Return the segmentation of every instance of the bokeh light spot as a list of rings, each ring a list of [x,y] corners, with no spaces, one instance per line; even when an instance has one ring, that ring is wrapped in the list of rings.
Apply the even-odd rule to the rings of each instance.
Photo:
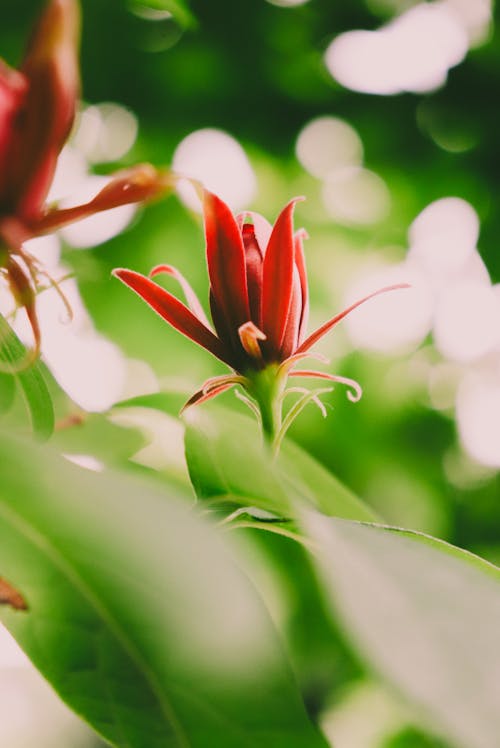
[[[288,8],[300,6],[306,4],[310,0],[266,0],[271,4],[279,7]]]
[[[473,207],[463,199],[455,197],[446,197],[429,204],[416,218],[409,229],[410,251],[411,258],[421,265],[423,270],[432,275],[443,275],[457,272],[461,267],[472,255],[475,249],[479,234],[479,219]]]
[[[492,467],[500,468],[500,371],[497,366],[497,371],[489,373],[483,372],[470,372],[462,381],[457,398],[457,421],[459,433],[462,443],[469,455],[482,464]]]
[[[491,287],[472,281],[462,281],[445,290],[442,294],[438,302],[434,327],[434,339],[437,348],[443,356],[452,360],[465,363],[485,355],[500,343],[500,300]]]
[[[325,207],[331,217],[340,223],[347,225],[369,225],[383,220],[388,214],[390,207],[390,194],[384,181],[375,173],[361,167],[347,167],[330,173],[323,185],[322,196]]]
[[[136,210],[136,205],[126,205],[101,212],[77,222],[62,229],[61,234],[65,240],[74,248],[79,248],[83,249],[104,243],[120,233],[125,229],[134,217]],[[85,181],[81,184],[80,189],[69,198],[61,203],[61,207],[65,208],[84,203],[90,200],[111,181],[110,177],[92,175],[87,177]]]
[[[199,180],[210,190],[216,193],[235,210],[247,207],[253,199],[256,191],[256,177],[245,152],[237,140],[227,133],[217,129],[207,128],[191,133],[179,143],[173,158],[173,168],[178,174]],[[187,180],[180,183],[178,189],[182,201],[191,209],[201,212],[201,202],[193,186]]]
[[[344,33],[335,38],[326,50],[325,63],[332,76],[345,87],[361,92],[386,95],[396,94],[405,91],[422,92],[434,90],[444,83],[449,69],[462,61],[468,49],[467,35],[457,16],[441,3],[422,3],[410,9],[385,26],[375,31],[354,30]]]
[[[297,158],[307,171],[319,178],[326,177],[331,171],[347,166],[361,166],[363,155],[363,146],[360,138],[356,131],[346,122],[341,119],[330,116],[324,116],[313,120],[304,127],[297,140],[296,149]]]
[[[91,163],[101,163],[119,160],[130,150],[136,139],[138,131],[138,124],[136,116],[128,109],[111,101],[89,107],[80,114],[76,131],[72,141],[74,145]]]
[[[389,266],[360,279],[352,285],[345,300],[345,306],[382,287],[399,283],[411,283],[411,288],[393,291],[374,298],[351,313],[345,320],[346,329],[354,345],[368,350],[395,353],[405,350],[413,350],[423,341],[430,330],[432,322],[432,298],[428,287],[420,273],[408,263],[393,266]]]
[[[48,203],[56,202],[66,197],[80,188],[87,175],[87,162],[82,152],[75,147],[69,146],[65,146],[59,156],[53,181],[49,192],[47,198]]]

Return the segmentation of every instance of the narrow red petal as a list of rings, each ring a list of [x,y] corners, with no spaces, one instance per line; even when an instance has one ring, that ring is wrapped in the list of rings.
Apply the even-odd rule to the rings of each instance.
[[[293,212],[295,203],[302,198],[295,198],[281,212],[275,224],[269,241],[264,259],[263,270],[262,309],[262,328],[268,339],[267,345],[269,356],[279,358],[279,353],[286,327],[293,290],[294,255]]]
[[[9,185],[9,201],[20,217],[28,221],[39,217],[54,174],[57,158],[69,134],[73,123],[79,84],[77,53],[79,30],[79,8],[77,0],[52,0],[43,14],[32,38],[22,68],[29,85],[22,109],[19,113],[12,139],[6,171]]]
[[[295,352],[298,342],[298,336],[301,318],[302,308],[302,294],[299,274],[295,265],[293,271],[293,278],[292,293],[290,301],[286,324],[281,343],[280,354],[280,362],[287,359]]]
[[[125,269],[114,269],[113,274],[134,291],[160,316],[180,332],[210,352],[225,363],[231,366],[231,356],[222,343],[193,313],[189,308],[160,286],[148,278],[136,272]]]
[[[246,377],[236,374],[229,374],[208,378],[210,379],[206,380],[201,389],[205,395],[212,390],[226,384],[230,384],[234,385],[239,384],[244,385],[248,385],[248,381]]]
[[[263,269],[263,256],[255,234],[253,225],[249,224],[244,224],[242,230],[242,235],[245,252],[245,258],[247,285],[251,319],[257,326],[262,323],[260,319],[261,307],[262,275]]]
[[[302,242],[304,238],[308,238],[307,232],[303,229],[301,229],[295,233],[295,264],[299,274],[302,300],[301,309],[301,314],[298,331],[297,344],[299,345],[303,340],[308,321],[309,309],[309,301],[307,273],[304,252]]]
[[[333,375],[326,372],[311,370],[298,370],[290,372],[289,376],[292,377],[318,378],[346,385],[353,390],[346,393],[351,402],[358,402],[362,396],[362,389],[358,382],[352,379],[338,375]]]
[[[175,177],[166,171],[159,171],[149,164],[140,164],[131,168],[118,172],[110,182],[90,201],[81,205],[64,209],[52,209],[35,221],[31,223],[31,227],[36,234],[50,233],[66,225],[103,211],[127,204],[138,202],[146,202],[164,194],[174,186]]]
[[[207,262],[211,287],[216,306],[225,320],[227,327],[231,332],[232,342],[238,344],[238,327],[250,318],[245,261],[245,253],[242,236],[231,210],[222,200],[212,193],[205,191],[204,209]],[[221,334],[217,326],[217,322],[214,318],[217,331]]]
[[[196,392],[183,406],[180,412],[180,414],[184,413],[186,409],[194,405],[199,405],[215,397],[234,386],[236,383],[226,383],[205,392],[203,388]]]
[[[299,360],[303,360],[305,358],[312,358],[326,364],[330,363],[328,358],[319,353],[315,352],[305,352],[301,353],[298,353],[291,356],[280,364],[278,372],[285,373],[289,372],[292,368]]]
[[[20,111],[27,88],[26,78],[20,73],[8,67],[4,62],[0,59],[0,206],[4,205],[10,182],[6,178],[6,169],[16,117],[16,114]]]
[[[34,341],[34,347],[26,352],[25,358],[13,364],[2,364],[0,370],[10,372],[20,372],[30,367],[39,356],[41,344],[41,333],[36,309],[35,298],[35,292],[29,278],[19,264],[14,260],[12,256],[9,256],[6,268],[7,278],[11,292],[17,305],[25,310],[30,325],[32,330]]]
[[[247,380],[243,377],[238,375],[225,375],[214,377],[207,380],[199,390],[185,403],[180,412],[182,414],[189,406],[200,404],[216,396],[229,388],[238,384],[246,384]]]
[[[351,312],[355,309],[369,300],[383,293],[395,290],[410,288],[410,284],[404,283],[382,288],[368,295],[350,306],[332,318],[314,332],[297,348],[296,353],[301,353],[309,350],[312,346],[335,326]]]
[[[253,228],[255,237],[262,256],[264,256],[267,248],[272,231],[272,226],[261,214],[251,211],[246,211],[236,215],[236,221],[240,230],[243,231],[243,227],[247,218],[251,219],[251,225]]]
[[[178,282],[182,289],[189,308],[207,328],[211,328],[210,324],[206,316],[199,300],[197,296],[189,283],[186,279],[177,269],[169,265],[163,264],[155,267],[151,270],[149,276],[152,278],[160,274],[166,274],[173,278]]]

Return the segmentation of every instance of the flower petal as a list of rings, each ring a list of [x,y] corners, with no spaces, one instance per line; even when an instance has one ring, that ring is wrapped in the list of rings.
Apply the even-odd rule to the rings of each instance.
[[[210,329],[211,326],[206,316],[199,300],[191,286],[184,276],[174,267],[166,264],[162,264],[157,266],[156,266],[150,271],[149,276],[151,278],[155,277],[160,274],[166,274],[175,279],[180,284],[187,302],[190,309],[206,327]]]
[[[383,293],[395,290],[410,288],[410,284],[403,283],[389,286],[380,289],[368,295],[350,306],[335,316],[324,324],[314,332],[297,348],[296,353],[301,353],[309,350],[312,346],[335,326],[352,311],[370,299]]]
[[[323,355],[317,352],[304,352],[302,353],[297,353],[291,356],[280,364],[279,369],[279,373],[286,373],[300,360],[307,358],[312,358],[326,364],[330,363],[329,359]]]
[[[247,284],[251,320],[258,326],[262,322],[260,321],[261,309],[262,275],[263,267],[263,256],[256,237],[252,224],[244,224],[242,228],[242,235],[245,252],[245,260]]]
[[[213,398],[234,386],[236,383],[226,383],[213,388],[207,392],[205,392],[203,387],[193,395],[183,406],[180,412],[180,416],[184,413],[186,409],[194,405],[199,405]]]
[[[11,254],[8,258],[5,268],[8,283],[13,297],[17,305],[25,310],[30,325],[32,330],[34,341],[34,347],[28,351],[23,359],[12,365],[2,363],[0,370],[10,373],[18,373],[30,367],[39,356],[41,344],[41,333],[36,309],[35,298],[35,292],[29,278],[21,267],[14,259]]]
[[[298,346],[303,340],[308,321],[309,307],[308,284],[305,257],[302,243],[303,239],[307,239],[308,235],[305,229],[301,229],[295,233],[294,241],[295,245],[295,264],[299,275],[302,299],[301,308],[301,313],[297,341]]]
[[[6,164],[9,153],[16,115],[20,109],[27,90],[27,82],[25,76],[9,67],[0,59],[0,205],[5,202],[5,196],[8,191],[9,184],[6,178]]]
[[[50,233],[63,226],[85,218],[99,212],[107,210],[131,203],[148,201],[160,196],[173,188],[176,178],[167,171],[159,171],[148,163],[135,166],[117,173],[111,181],[90,201],[81,205],[64,209],[52,209],[31,224],[33,231],[37,234]]]
[[[301,318],[302,306],[302,294],[299,274],[296,266],[294,266],[293,271],[292,291],[286,323],[282,338],[279,356],[280,361],[288,359],[296,349],[298,342],[298,336]]]
[[[243,227],[247,218],[251,218],[251,222],[249,225],[253,226],[253,231],[261,253],[264,257],[272,231],[272,226],[261,214],[251,211],[246,211],[236,215],[236,221],[241,232],[243,231]]]
[[[12,136],[6,172],[10,206],[23,219],[29,221],[39,216],[55,170],[57,158],[69,134],[73,123],[79,84],[77,53],[79,30],[79,8],[76,0],[52,0],[43,14],[32,38],[22,68],[22,72],[30,84]]]
[[[208,379],[198,391],[185,403],[180,412],[181,415],[186,409],[192,405],[199,404],[208,400],[235,385],[244,385],[248,383],[247,378],[237,375],[223,375]]]
[[[233,384],[248,385],[248,381],[246,377],[240,375],[234,374],[227,374],[225,375],[217,376],[207,379],[201,388],[204,394],[208,394],[212,390],[224,384]]]
[[[211,287],[216,307],[224,319],[230,332],[233,344],[239,345],[237,329],[250,318],[243,239],[235,219],[230,209],[222,200],[212,193],[205,191],[204,209],[207,262]],[[219,331],[217,318],[213,320],[218,333],[224,335],[227,330]]]
[[[348,399],[352,402],[358,402],[362,396],[362,389],[358,382],[352,379],[338,375],[333,375],[326,372],[311,370],[298,370],[290,372],[289,377],[302,377],[324,379],[326,380],[343,384],[351,388],[352,392],[348,390],[347,395]]]
[[[189,308],[160,286],[148,278],[134,271],[119,268],[113,271],[113,275],[134,291],[158,314],[177,330],[210,352],[219,359],[231,366],[231,356],[222,343],[198,318]]]
[[[270,357],[279,359],[279,352],[283,340],[291,302],[293,290],[294,260],[293,212],[295,203],[302,198],[295,198],[283,209],[275,223],[265,254],[263,268],[262,309],[262,328],[268,339],[266,346]]]

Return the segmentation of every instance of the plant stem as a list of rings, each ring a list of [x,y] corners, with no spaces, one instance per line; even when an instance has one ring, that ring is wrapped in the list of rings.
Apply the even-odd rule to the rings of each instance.
[[[278,365],[272,364],[258,372],[253,372],[247,376],[251,383],[248,393],[251,395],[257,404],[261,415],[262,429],[266,442],[272,446],[276,437],[281,427],[282,396],[286,380],[286,377],[282,377],[278,375]]]

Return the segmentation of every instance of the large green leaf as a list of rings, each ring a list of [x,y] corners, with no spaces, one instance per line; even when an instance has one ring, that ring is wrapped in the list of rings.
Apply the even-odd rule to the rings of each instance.
[[[274,748],[307,748],[326,745],[307,717],[276,634],[261,603],[216,529],[200,520],[188,505],[145,482],[107,472],[99,475],[71,465],[50,450],[0,437],[0,575],[22,594],[29,608],[27,612],[0,607],[0,617],[32,660],[66,702],[111,743],[122,748],[140,748],[266,746]]]
[[[15,384],[14,377],[8,374],[0,373],[0,416],[8,411],[13,403],[15,396]]]
[[[27,368],[14,373],[12,377],[19,385],[31,417],[33,430],[36,436],[42,440],[49,438],[53,431],[54,425],[54,413],[52,400],[43,375],[40,363],[36,361]],[[3,362],[13,366],[13,369],[26,358],[27,352],[25,347],[3,317],[0,314],[0,358]],[[3,376],[0,387],[5,386],[12,394],[12,384],[5,384]]]
[[[298,446],[289,441],[284,441],[279,458],[275,460],[264,446],[255,420],[214,405],[208,405],[188,411],[185,443],[187,461],[192,481],[198,496],[204,499],[226,499],[242,506],[254,506],[287,517],[297,516],[295,506],[298,498],[316,507],[326,514],[345,518],[370,521],[374,519],[374,513],[356,497],[331,474]]]
[[[321,553],[321,572],[335,612],[344,622],[347,635],[365,655],[366,660],[410,701],[426,713],[431,725],[461,748],[491,748],[500,744],[500,569],[469,553],[444,542],[416,532],[327,518],[315,513],[307,517],[306,524]]]

